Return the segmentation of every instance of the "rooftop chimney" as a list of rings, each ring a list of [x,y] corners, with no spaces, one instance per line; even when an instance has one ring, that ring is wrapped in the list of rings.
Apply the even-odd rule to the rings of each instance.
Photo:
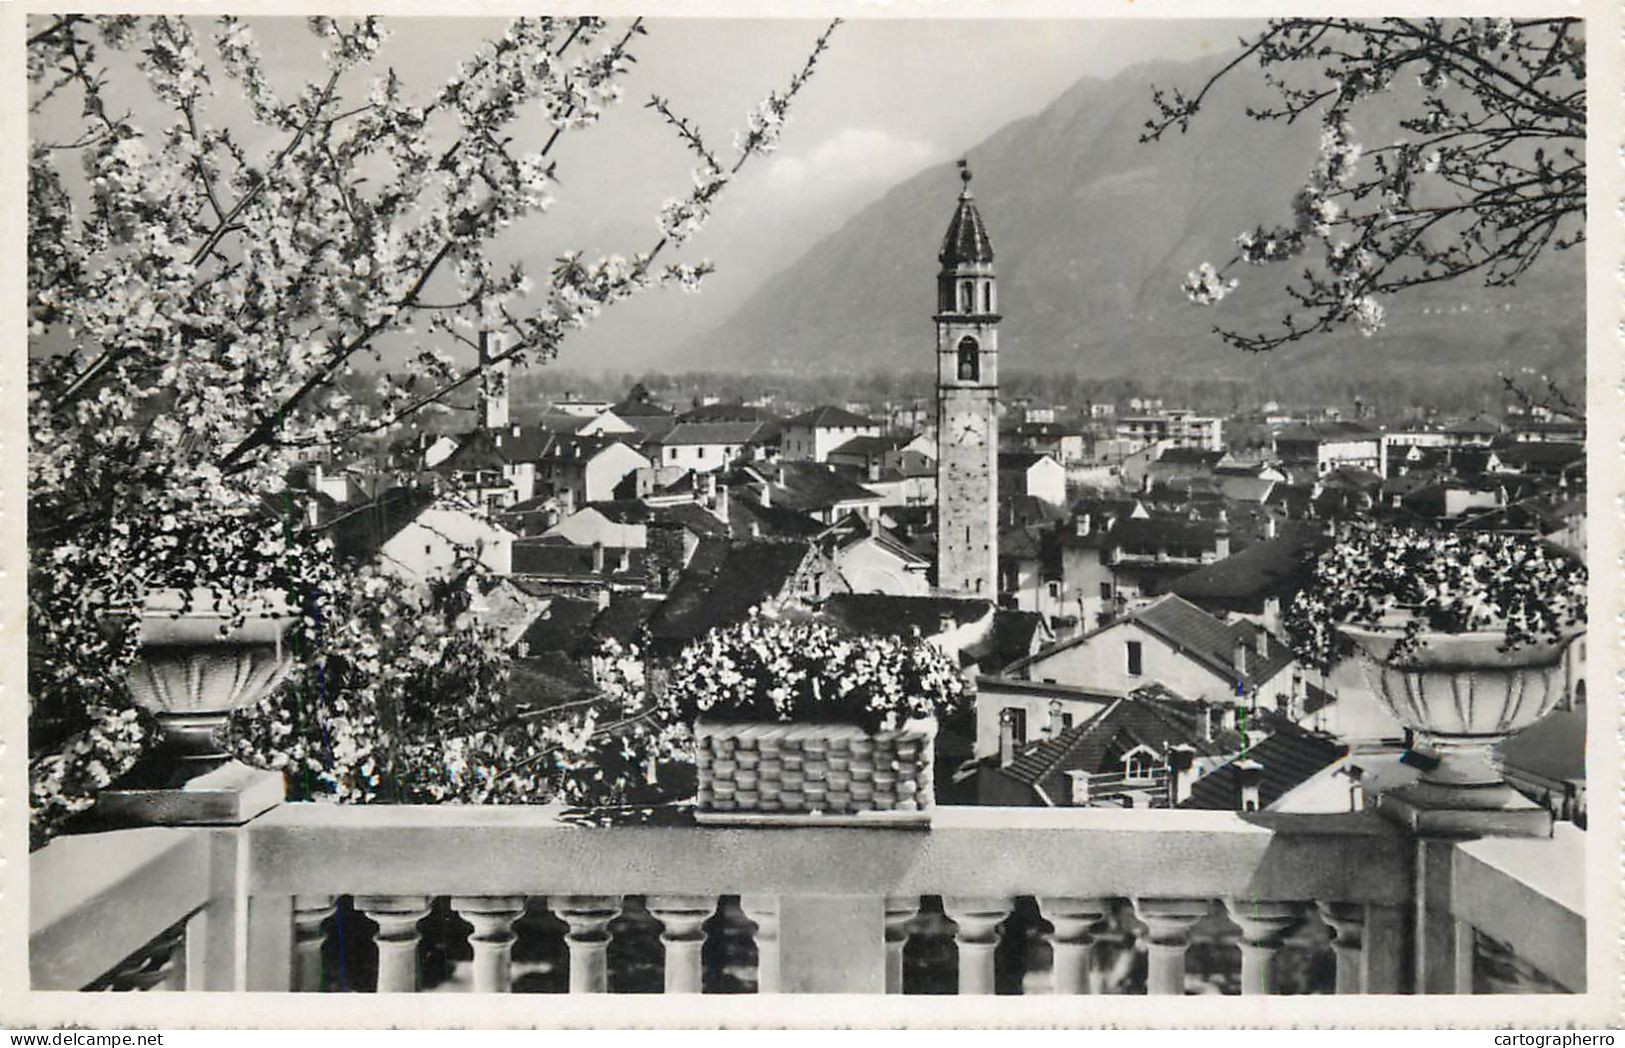
[[[1257,628],[1255,631],[1255,647],[1261,663],[1268,658],[1269,652],[1269,634],[1264,628]]]
[[[771,507],[772,503],[771,490],[771,483],[764,479],[760,491],[759,500],[761,507]]]
[[[602,542],[594,542],[592,545],[592,567],[594,574],[602,574],[605,569],[605,551]]]
[[[1088,806],[1090,802],[1090,776],[1088,772],[1081,770],[1070,770],[1065,773],[1069,783],[1069,799],[1071,804],[1075,806]]]
[[[1077,536],[1082,537],[1087,536],[1091,533],[1092,527],[1092,517],[1090,513],[1085,512],[1078,515],[1075,522]]]
[[[1194,747],[1183,743],[1171,747],[1168,752],[1167,759],[1169,770],[1170,807],[1175,807],[1190,797],[1193,783],[1196,777],[1194,766],[1196,751]]]
[[[883,527],[880,516],[877,514],[868,519],[869,532],[871,536],[877,537],[881,534]]]
[[[1015,711],[1012,707],[1001,710],[999,717],[999,767],[1004,768],[1009,767],[1014,760],[1015,748]]]
[[[1278,526],[1276,518],[1272,515],[1266,513],[1265,520],[1265,539],[1275,539],[1278,534]]]
[[[1215,533],[1215,556],[1219,561],[1230,557],[1230,531],[1222,521]]]
[[[957,625],[957,620],[951,611],[945,610],[939,611],[938,624],[938,635],[944,635],[953,631]]]
[[[1045,729],[1046,736],[1053,737],[1059,734],[1063,729],[1063,705],[1059,699],[1052,699],[1048,705],[1048,716]]]
[[[1255,812],[1261,810],[1260,793],[1260,785],[1264,765],[1247,757],[1235,764],[1239,775],[1241,810],[1245,812]]]
[[[1248,675],[1249,649],[1247,641],[1243,638],[1236,641],[1233,656],[1233,665],[1238,677],[1244,678]]]

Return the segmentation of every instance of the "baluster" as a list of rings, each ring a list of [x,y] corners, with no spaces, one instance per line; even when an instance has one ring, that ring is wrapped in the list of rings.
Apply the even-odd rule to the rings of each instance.
[[[771,895],[746,895],[741,897],[741,909],[749,920],[757,926],[755,937],[758,954],[757,993],[779,993],[780,987],[779,898]]]
[[[607,993],[607,947],[610,940],[608,925],[619,914],[620,900],[618,896],[572,895],[549,897],[548,906],[569,926],[566,941],[569,957],[569,993]]]
[[[1041,914],[1055,928],[1048,937],[1052,950],[1052,992],[1056,994],[1085,994],[1097,991],[1091,986],[1090,971],[1091,948],[1094,942],[1093,928],[1107,913],[1108,903],[1100,898],[1042,897],[1037,900]]]
[[[1366,907],[1361,904],[1321,902],[1316,905],[1321,918],[1333,932],[1332,947],[1336,962],[1335,991],[1339,995],[1368,993],[1365,944]]]
[[[1157,995],[1181,995],[1185,993],[1185,956],[1190,928],[1209,913],[1209,900],[1182,898],[1136,898],[1134,905],[1138,918],[1148,926],[1148,960],[1147,993]]]
[[[715,900],[697,896],[650,896],[646,908],[663,926],[661,938],[665,946],[665,993],[702,993],[702,951],[706,936],[702,926],[711,916],[715,907]]]
[[[511,925],[524,913],[524,896],[453,897],[451,904],[460,917],[474,927],[469,939],[474,954],[472,967],[474,992],[506,993],[512,989],[511,951],[516,937]]]
[[[884,905],[885,973],[885,994],[903,994],[904,952],[909,936],[908,924],[918,911],[920,902],[917,896],[904,897],[887,897]]]
[[[365,896],[356,898],[356,908],[378,925],[374,938],[378,952],[378,971],[376,993],[416,992],[418,985],[417,947],[420,936],[417,924],[430,913],[429,898],[419,895]]]
[[[293,991],[298,992],[321,992],[324,988],[322,951],[326,937],[324,923],[336,913],[335,897],[329,895],[302,895],[293,897],[294,954]]]
[[[1013,908],[1013,899],[1006,897],[961,897],[945,896],[943,900],[945,914],[956,923],[955,941],[958,947],[959,994],[991,994],[995,993],[995,952],[1001,931],[1001,923]]]
[[[1275,993],[1277,989],[1274,974],[1274,960],[1282,945],[1283,936],[1303,919],[1305,905],[1301,903],[1232,899],[1226,901],[1231,920],[1241,928],[1241,991],[1243,995]]]

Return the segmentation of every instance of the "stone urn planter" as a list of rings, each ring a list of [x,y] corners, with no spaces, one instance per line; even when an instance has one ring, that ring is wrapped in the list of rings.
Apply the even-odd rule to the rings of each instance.
[[[1504,629],[1454,633],[1422,631],[1414,645],[1400,645],[1406,631],[1403,625],[1341,625],[1336,628],[1354,643],[1368,682],[1396,719],[1415,734],[1415,749],[1436,760],[1417,783],[1382,793],[1377,807],[1420,833],[1445,836],[1489,835],[1549,836],[1553,822],[1550,813],[1511,787],[1491,760],[1491,751],[1499,742],[1545,717],[1564,699],[1567,685],[1563,655],[1580,632],[1579,628],[1554,640],[1527,641],[1507,651]]]
[[[159,733],[154,748],[97,800],[96,815],[110,821],[131,824],[241,824],[285,799],[282,774],[251,768],[231,758],[229,728],[232,711],[260,702],[286,677],[294,661],[283,634],[297,615],[278,598],[269,598],[247,608],[240,624],[218,609],[212,590],[161,590],[150,595],[139,610],[121,613],[138,619],[138,650],[128,680],[134,702],[155,714]]]
[[[934,718],[915,718],[895,730],[869,730],[855,724],[697,721],[695,727],[697,769],[696,820],[710,824],[897,826],[929,826],[934,803],[933,752],[937,725]]]

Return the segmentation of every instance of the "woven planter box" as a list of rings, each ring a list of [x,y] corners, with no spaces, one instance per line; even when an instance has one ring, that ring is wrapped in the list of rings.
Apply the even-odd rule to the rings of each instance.
[[[703,823],[794,825],[928,825],[933,804],[933,746],[937,726],[934,719],[909,720],[897,731],[871,733],[854,725],[757,722],[729,723],[700,720],[695,727],[698,774],[696,818]]]

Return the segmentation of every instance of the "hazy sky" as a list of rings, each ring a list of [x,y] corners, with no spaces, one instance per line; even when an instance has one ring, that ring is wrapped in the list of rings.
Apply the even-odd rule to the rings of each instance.
[[[682,258],[710,258],[719,268],[698,297],[666,289],[615,307],[565,347],[560,363],[595,370],[657,366],[665,351],[731,312],[751,290],[900,179],[963,152],[1011,120],[1034,113],[1083,77],[1104,77],[1151,58],[1185,59],[1232,46],[1250,23],[1216,21],[857,19],[841,25],[817,74],[798,100],[777,153],[753,164],[723,193],[709,226],[685,247]],[[622,101],[594,129],[567,136],[555,148],[560,180],[553,209],[512,232],[501,252],[526,257],[539,273],[562,250],[630,253],[653,246],[659,206],[688,187],[693,160],[644,102],[656,92],[698,123],[723,155],[747,110],[797,68],[823,25],[818,21],[683,18],[648,21]],[[428,94],[483,40],[501,31],[502,20],[395,17],[378,62],[395,68],[409,88]],[[320,43],[297,18],[254,18],[274,82],[287,97],[320,68]],[[77,113],[61,107],[41,113],[33,135],[49,137]],[[215,119],[241,126],[242,102],[225,92],[213,102]],[[517,130],[522,147],[525,136],[546,134],[540,122]]]

